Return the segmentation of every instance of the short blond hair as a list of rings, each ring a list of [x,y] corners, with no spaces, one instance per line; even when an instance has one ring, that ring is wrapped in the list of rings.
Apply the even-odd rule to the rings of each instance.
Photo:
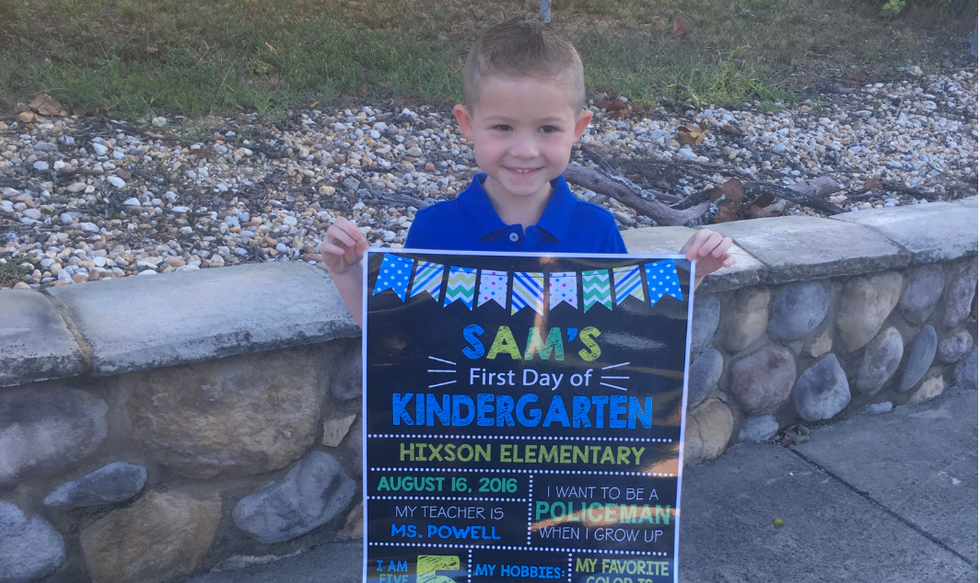
[[[463,95],[465,107],[471,112],[478,102],[478,87],[482,78],[497,75],[542,77],[558,81],[568,82],[572,91],[570,102],[577,111],[584,106],[586,97],[582,62],[576,50],[570,42],[560,36],[539,19],[524,19],[518,18],[501,23],[491,28],[478,39],[469,52],[465,65]]]

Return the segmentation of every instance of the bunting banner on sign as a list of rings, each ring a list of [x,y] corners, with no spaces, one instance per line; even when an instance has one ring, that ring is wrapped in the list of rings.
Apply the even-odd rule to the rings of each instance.
[[[534,311],[541,315],[544,315],[544,274],[539,272],[515,272],[513,275],[513,290],[511,296],[511,313],[515,314],[526,306],[530,306]]]
[[[654,305],[665,295],[684,302],[676,264],[672,258],[607,269],[553,272],[549,273],[482,269],[478,277],[476,268],[450,265],[442,305],[446,307],[458,301],[471,310],[493,302],[506,310],[509,283],[511,314],[515,314],[527,306],[541,316],[563,303],[587,313],[596,304],[612,310],[613,304],[620,305],[630,296],[644,303],[647,297],[643,284],[645,280],[649,296],[649,305]],[[438,304],[447,265],[420,260],[416,262],[409,258],[387,253],[383,259],[379,275],[373,290],[373,296],[391,289],[402,301],[406,300],[411,282],[411,297],[428,293]]]
[[[612,310],[612,298],[608,270],[591,270],[582,272],[584,312],[588,312],[589,308],[596,304],[604,306],[608,309]]]
[[[393,290],[403,302],[405,301],[408,289],[408,286],[412,271],[413,261],[409,258],[402,257],[394,255],[385,255],[379,276],[376,283],[373,294],[376,295],[389,289]]]
[[[481,270],[479,292],[477,306],[481,306],[489,302],[495,302],[502,308],[506,308],[506,300],[507,282],[509,273],[505,271]]]
[[[454,302],[459,301],[472,311],[476,284],[476,269],[462,267],[450,266],[449,276],[444,303],[446,307]]]
[[[414,297],[422,293],[428,293],[437,303],[439,299],[444,271],[444,266],[440,264],[423,261],[419,261],[417,266],[412,284],[412,291],[411,296]]]

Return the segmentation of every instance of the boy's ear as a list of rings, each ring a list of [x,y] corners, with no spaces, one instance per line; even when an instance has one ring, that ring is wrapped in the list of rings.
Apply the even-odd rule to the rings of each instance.
[[[465,138],[470,141],[473,141],[473,127],[472,120],[468,111],[465,106],[461,104],[456,104],[453,109],[454,115],[461,130]]]
[[[578,140],[585,130],[593,117],[593,112],[587,109],[583,109],[579,116],[574,128],[575,132],[575,139]]]

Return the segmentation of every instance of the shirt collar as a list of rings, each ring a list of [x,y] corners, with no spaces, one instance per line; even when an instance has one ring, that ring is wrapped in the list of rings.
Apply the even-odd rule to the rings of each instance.
[[[469,187],[458,196],[458,202],[469,217],[478,239],[497,231],[509,228],[499,217],[482,185],[482,181],[486,178],[486,174],[478,173],[473,178]],[[563,176],[551,181],[553,192],[543,213],[536,226],[560,241],[566,236],[569,224],[577,201]]]

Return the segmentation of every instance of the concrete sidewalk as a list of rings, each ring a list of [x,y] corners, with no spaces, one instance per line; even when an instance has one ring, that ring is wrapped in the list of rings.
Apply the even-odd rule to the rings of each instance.
[[[789,583],[844,582],[875,583],[954,583],[978,581],[978,392],[951,387],[938,399],[917,405],[903,406],[883,415],[859,415],[812,432],[808,443],[788,448],[765,444],[740,444],[729,448],[721,458],[686,470],[683,479],[679,574],[683,583]],[[187,583],[354,583],[360,581],[361,543],[326,544],[303,554],[264,565],[196,577]],[[781,528],[773,525],[777,517],[785,523]]]

